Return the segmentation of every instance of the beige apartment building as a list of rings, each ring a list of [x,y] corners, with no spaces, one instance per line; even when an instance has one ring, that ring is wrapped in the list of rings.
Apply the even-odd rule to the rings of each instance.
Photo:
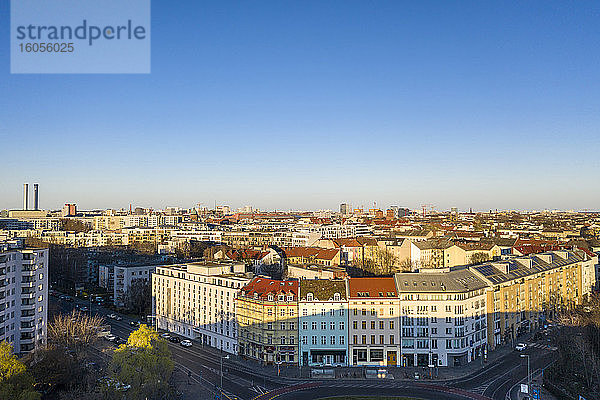
[[[236,318],[236,299],[240,291],[251,279],[251,275],[245,273],[245,267],[243,263],[229,263],[225,262],[217,263],[202,262],[158,267],[152,277],[153,308],[155,311],[157,327],[199,341],[204,344],[234,354],[238,354],[238,328]]]
[[[255,278],[242,288],[236,300],[237,319],[239,334],[239,354],[266,364],[297,364],[299,360],[298,345],[298,281],[283,281],[269,279],[261,276]]]

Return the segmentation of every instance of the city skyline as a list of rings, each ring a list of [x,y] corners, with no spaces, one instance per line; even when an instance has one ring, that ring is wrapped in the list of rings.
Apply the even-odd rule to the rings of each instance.
[[[354,203],[340,201],[334,207],[300,208],[288,208],[284,207],[268,208],[262,208],[250,203],[242,203],[238,201],[210,202],[197,202],[191,205],[173,204],[165,204],[157,207],[151,204],[141,204],[134,202],[124,206],[102,207],[90,207],[72,202],[65,202],[49,207],[39,206],[39,183],[24,183],[25,188],[21,195],[22,196],[20,206],[5,207],[0,203],[0,210],[38,210],[57,211],[68,205],[75,205],[80,210],[123,210],[140,208],[158,211],[173,208],[179,208],[185,210],[198,208],[214,209],[218,207],[228,207],[232,213],[239,212],[249,208],[253,211],[268,212],[314,212],[325,211],[339,212],[341,206],[347,205],[351,214],[355,209],[361,209],[365,212],[375,209],[384,211],[393,207],[407,208],[420,214],[424,209],[427,214],[434,212],[450,212],[454,209],[459,212],[535,212],[549,211],[566,212],[598,212],[598,209],[580,209],[570,208],[566,209],[554,208],[526,209],[492,207],[479,209],[471,207],[460,208],[455,205],[443,206],[438,206],[434,204],[408,204],[401,201],[387,204],[376,201],[366,201]]]
[[[515,4],[307,2],[300,4],[179,3],[175,5],[154,2],[152,12],[152,74],[143,75],[10,75],[8,51],[1,54],[0,87],[0,155],[5,171],[0,182],[2,208],[17,208],[21,205],[20,185],[34,179],[42,184],[41,207],[74,202],[85,208],[122,207],[132,203],[142,206],[192,205],[198,202],[252,204],[261,209],[292,208],[306,209],[335,208],[342,200],[354,204],[436,204],[440,210],[455,206],[461,209],[596,209],[600,201],[600,190],[595,184],[600,167],[596,149],[600,141],[600,76],[598,4],[547,2]],[[0,4],[0,37],[9,38],[9,4]]]

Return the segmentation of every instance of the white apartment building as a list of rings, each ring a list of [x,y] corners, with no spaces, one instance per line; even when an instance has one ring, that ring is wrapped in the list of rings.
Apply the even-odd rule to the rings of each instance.
[[[299,282],[299,322],[300,364],[314,366],[328,366],[347,365],[348,359],[347,355],[348,341],[348,302],[346,292],[346,282],[342,280],[310,280],[306,279]]]
[[[394,278],[379,277],[375,278],[349,278],[347,288],[348,298],[349,320],[348,334],[349,338],[349,365],[353,366],[362,365],[382,366],[384,365],[393,366],[397,365],[400,354],[400,302],[398,297]]]
[[[483,355],[486,350],[487,334],[487,319],[486,308],[487,284],[470,271],[465,269],[451,271],[447,270],[423,270],[419,273],[397,273],[395,277],[401,305],[400,333],[402,338],[401,349],[401,366],[451,366],[464,365]]]
[[[0,243],[0,341],[5,340],[12,344],[15,353],[23,354],[29,352],[46,343],[47,331],[48,273],[47,275],[49,250],[40,248],[26,248],[21,240],[13,240]]]
[[[245,265],[241,263],[233,263],[227,262],[217,263],[203,262],[157,267],[152,279],[153,307],[156,317],[157,328],[164,329],[192,339],[198,340],[205,344],[233,354],[238,354],[238,344],[235,300],[241,288],[251,281],[252,275],[245,273]]]
[[[325,225],[319,226],[316,230],[321,233],[321,238],[326,239],[349,238],[356,237],[356,225],[344,224],[329,224]]]
[[[151,282],[151,276],[154,272],[157,266],[115,266],[113,276],[113,296],[115,306],[120,307],[124,307],[125,305],[127,293],[130,287],[135,280],[141,279],[147,282]]]

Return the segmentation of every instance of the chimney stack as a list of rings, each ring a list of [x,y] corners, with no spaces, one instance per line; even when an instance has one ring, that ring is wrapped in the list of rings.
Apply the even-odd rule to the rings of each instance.
[[[37,183],[35,183],[33,189],[34,187],[34,210],[38,211],[39,209],[39,194],[38,190],[39,186]]]
[[[24,188],[23,195],[23,210],[28,210],[28,191],[29,187],[28,183],[24,183],[24,185],[23,190]]]

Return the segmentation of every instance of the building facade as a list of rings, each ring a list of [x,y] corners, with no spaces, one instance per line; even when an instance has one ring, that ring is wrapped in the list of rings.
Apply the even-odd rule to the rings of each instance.
[[[300,364],[312,366],[330,366],[347,365],[348,359],[347,355],[348,341],[348,302],[346,292],[346,282],[342,280],[304,280],[299,281],[299,330],[300,352]]]
[[[348,283],[349,334],[349,365],[355,366],[360,365],[386,365],[393,366],[397,365],[400,354],[400,304],[394,278],[379,277],[377,278],[349,278]]]
[[[0,243],[0,340],[5,340],[12,344],[15,353],[23,354],[45,344],[47,339],[48,265],[49,250],[40,248],[26,248],[21,240],[16,240]]]
[[[288,281],[274,280],[263,277],[256,277],[243,287],[237,299],[237,315],[239,335],[239,354],[267,364],[279,363],[292,364],[298,364],[298,281]]]
[[[114,306],[120,307],[124,307],[126,303],[128,291],[133,282],[140,279],[146,282],[151,282],[151,276],[157,266],[124,266],[114,266],[113,285]]]
[[[240,290],[251,280],[251,276],[245,273],[245,267],[243,263],[212,263],[204,262],[158,267],[152,277],[153,308],[155,311],[157,327],[193,339],[197,340],[206,345],[218,348],[229,353],[238,354],[238,330],[236,318],[236,299]]]

